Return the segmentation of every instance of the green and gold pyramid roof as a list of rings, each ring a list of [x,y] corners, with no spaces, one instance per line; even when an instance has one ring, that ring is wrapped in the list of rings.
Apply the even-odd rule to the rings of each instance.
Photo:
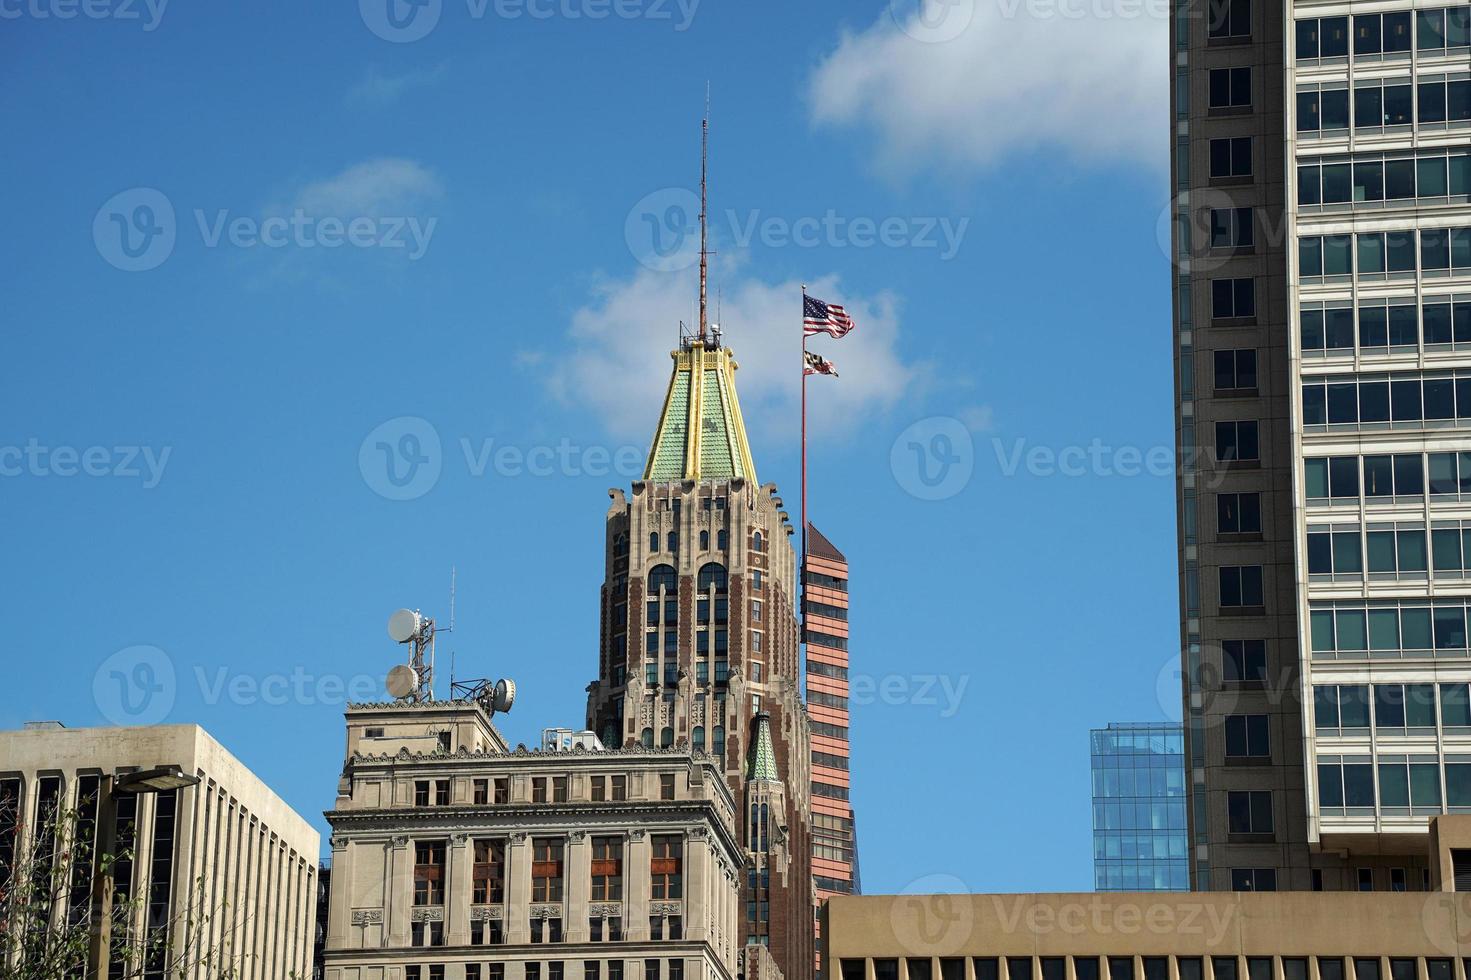
[[[733,378],[738,367],[728,347],[709,347],[697,340],[671,354],[675,365],[647,462],[643,480],[659,483],[670,482],[743,479],[758,483]]]
[[[748,760],[747,775],[748,781],[757,781],[780,782],[770,727],[769,715],[763,712],[755,715],[753,719],[754,729],[753,742]]]

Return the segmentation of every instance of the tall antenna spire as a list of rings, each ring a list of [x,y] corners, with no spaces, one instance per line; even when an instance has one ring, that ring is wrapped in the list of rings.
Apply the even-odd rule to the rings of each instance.
[[[708,188],[708,144],[710,93],[708,81],[705,114],[702,125],[701,209],[700,216],[701,247],[700,252],[699,340],[702,344],[706,342],[708,321],[707,302],[708,258],[708,215],[707,210]]]

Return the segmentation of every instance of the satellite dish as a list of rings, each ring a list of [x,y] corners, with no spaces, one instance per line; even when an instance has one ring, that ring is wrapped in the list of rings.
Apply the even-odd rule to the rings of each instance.
[[[391,615],[388,621],[387,628],[389,636],[397,643],[404,643],[408,642],[418,635],[421,625],[421,618],[418,612],[407,609],[400,609]]]
[[[504,713],[509,711],[514,703],[516,692],[516,686],[514,680],[502,679],[497,681],[494,690],[493,706],[495,710]]]
[[[400,699],[408,697],[418,689],[419,679],[417,672],[410,666],[403,663],[392,668],[389,672],[386,679],[386,687],[389,694],[396,699]]]

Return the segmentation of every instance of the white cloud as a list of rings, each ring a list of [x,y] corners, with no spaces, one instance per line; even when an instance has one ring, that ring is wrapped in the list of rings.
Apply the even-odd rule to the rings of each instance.
[[[559,398],[597,411],[611,435],[638,440],[651,438],[668,382],[679,321],[692,322],[692,275],[639,270],[632,278],[599,283],[593,301],[573,314],[570,333],[574,353],[549,383]],[[725,343],[734,351],[739,368],[736,385],[756,457],[774,440],[795,438],[800,398],[801,291],[797,280],[777,284],[740,276],[725,281],[721,300]],[[857,296],[830,277],[809,284],[809,293],[844,305],[857,321],[857,329],[843,340],[815,337],[809,346],[836,364],[840,378],[813,377],[809,383],[809,423],[824,439],[853,434],[865,420],[906,394],[919,369],[902,361],[896,349],[899,325],[895,299],[890,295]]]
[[[431,69],[418,69],[399,74],[388,74],[375,65],[369,66],[361,79],[347,92],[347,102],[383,107],[395,104],[406,94],[414,90],[431,86],[441,81],[447,75],[448,65],[440,64]]]
[[[433,173],[415,161],[398,158],[383,158],[354,165],[329,178],[307,184],[296,193],[293,205],[314,216],[354,217],[359,216],[405,216],[427,200],[440,197],[443,187]]]
[[[1162,67],[1168,46],[1168,4],[1161,0],[924,0],[926,18],[903,0],[890,0],[890,9],[860,34],[844,33],[836,49],[813,73],[808,91],[815,123],[873,129],[879,140],[876,156],[887,170],[912,171],[921,160],[949,166],[990,166],[1010,155],[1038,150],[1061,150],[1076,160],[1166,166],[1169,77]]]

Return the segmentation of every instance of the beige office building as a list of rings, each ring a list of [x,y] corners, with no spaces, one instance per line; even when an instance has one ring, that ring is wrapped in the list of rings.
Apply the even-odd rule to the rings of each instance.
[[[1306,892],[1101,893],[1079,894],[836,896],[823,906],[824,975],[845,980],[1466,980],[1471,949],[1471,893],[1455,889],[1471,887],[1471,817],[1433,817],[1429,831],[1432,890],[1406,893]]]
[[[114,976],[120,975],[124,943],[167,950],[166,955],[140,957],[143,978],[205,977],[204,959],[212,959],[211,977],[233,966],[233,976],[263,980],[310,976],[320,834],[198,725],[69,729],[57,723],[34,723],[21,730],[0,732],[0,868],[46,852],[62,862],[70,849],[58,845],[74,835],[88,839],[96,826],[102,778],[175,765],[199,784],[160,792],[116,793],[117,861],[115,907],[132,906],[132,921],[126,935],[113,934]],[[70,906],[53,912],[87,922],[91,892],[81,887],[64,900]],[[91,880],[85,867],[78,872],[81,882]]]
[[[741,949],[739,890],[745,866],[733,798],[716,757],[684,747],[604,749],[592,733],[549,729],[539,749],[510,748],[479,702],[463,701],[354,705],[347,712],[347,757],[336,806],[330,813],[333,872],[325,956],[326,980],[733,980],[738,973],[771,975],[770,956],[763,947]],[[761,961],[743,968],[742,956]]]

